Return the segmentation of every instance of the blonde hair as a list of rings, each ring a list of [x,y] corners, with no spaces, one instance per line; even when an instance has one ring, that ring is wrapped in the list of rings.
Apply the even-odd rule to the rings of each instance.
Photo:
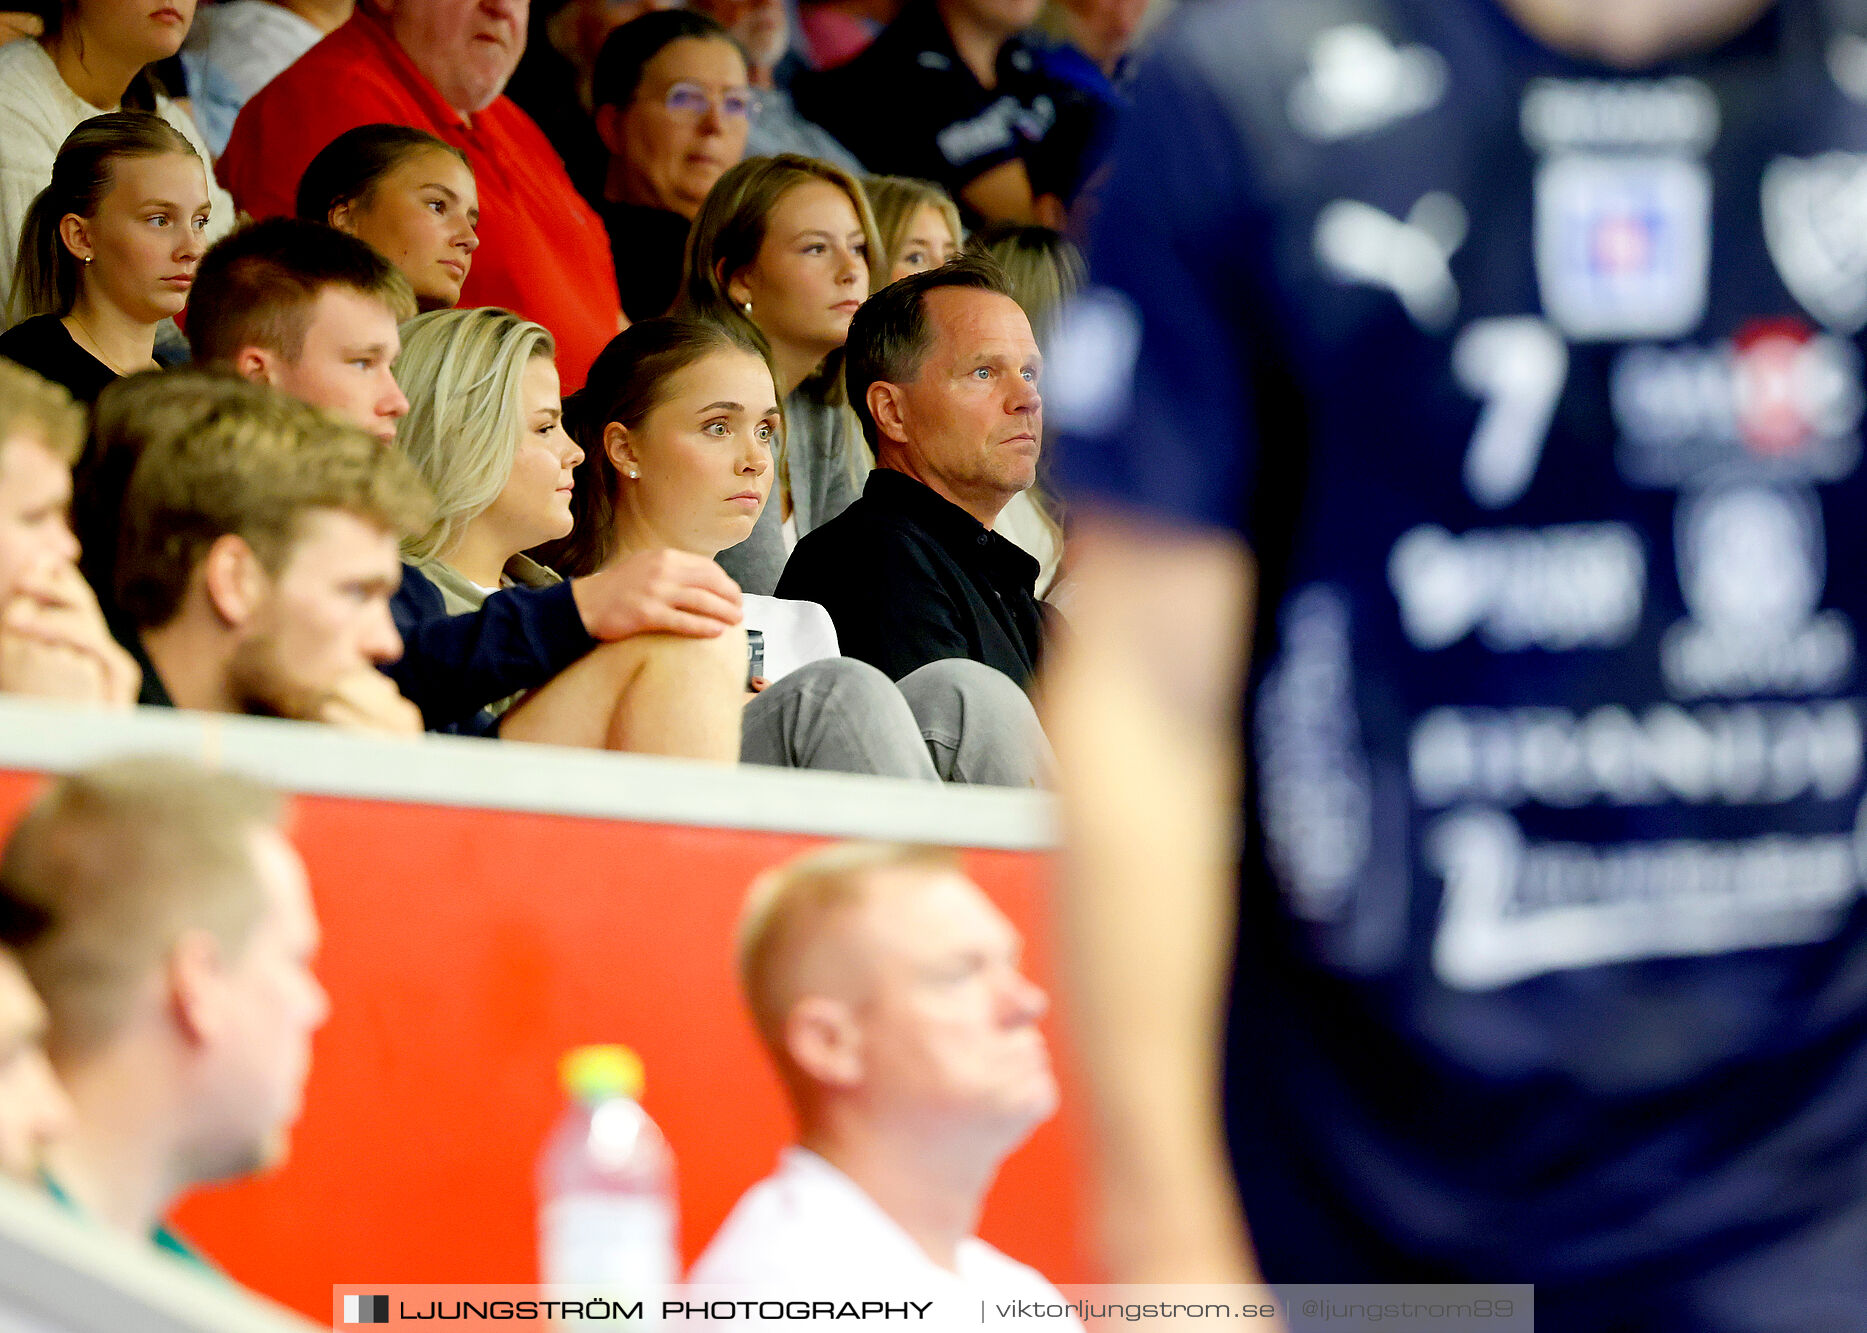
[[[87,220],[94,218],[115,184],[115,164],[126,159],[179,155],[201,161],[189,139],[153,111],[130,109],[93,116],[79,123],[63,141],[55,158],[48,184],[32,199],[21,228],[9,308],[15,322],[41,314],[65,315],[71,310],[81,290],[84,269],[60,236],[61,219],[73,213]]]
[[[988,255],[999,263],[1009,281],[1010,293],[1024,310],[1040,348],[1046,350],[1062,307],[1087,284],[1087,265],[1078,247],[1060,232],[1045,226],[1021,224],[999,224],[975,234],[965,245],[969,251]]]
[[[783,1044],[783,1025],[797,998],[795,960],[831,919],[866,902],[877,873],[898,870],[958,871],[959,859],[951,849],[922,845],[857,842],[837,844],[794,858],[762,874],[750,887],[737,929],[735,955],[740,986],[758,1032],[783,1071],[788,1063]]]
[[[85,415],[62,386],[57,385],[7,359],[0,358],[0,447],[17,440],[33,441],[68,465],[76,461],[83,439]]]
[[[458,544],[467,526],[496,500],[510,477],[523,427],[522,378],[531,359],[554,357],[555,341],[546,329],[499,308],[437,310],[402,325],[402,350],[394,371],[411,407],[397,433],[397,444],[432,488],[436,501],[434,520],[424,531],[404,542],[404,553],[413,558],[444,557]]]
[[[862,186],[855,176],[833,163],[786,152],[772,156],[747,158],[726,171],[709,193],[691,229],[686,247],[682,291],[674,313],[712,320],[746,332],[770,359],[769,341],[759,327],[727,294],[730,278],[755,262],[765,238],[769,220],[782,198],[797,186],[820,180],[840,188],[851,201],[868,246],[869,295],[879,288],[876,258],[882,250],[874,217]],[[814,379],[825,384],[825,401],[840,403],[840,374],[832,374],[832,364],[840,371],[840,357],[833,352]]]
[[[402,536],[424,530],[434,509],[429,490],[407,459],[357,427],[337,422],[307,404],[236,378],[195,371],[172,371],[124,382],[115,398],[125,429],[117,447],[131,462],[124,498],[114,581],[118,603],[140,629],[163,626],[179,611],[196,567],[216,540],[225,535],[240,536],[271,574],[281,571],[298,537],[299,521],[311,510],[330,509],[348,512]]]
[[[904,176],[868,176],[864,183],[883,245],[883,272],[891,273],[900,256],[910,224],[921,208],[932,207],[939,211],[949,227],[956,247],[964,244],[966,236],[957,207],[949,194],[940,186],[930,181]]]
[[[136,992],[186,930],[208,930],[231,952],[239,951],[265,908],[250,840],[253,831],[281,826],[287,802],[278,792],[242,777],[172,758],[143,757],[115,761],[62,778],[51,785],[17,825],[0,856],[0,899],[44,915],[49,926],[18,955],[51,1015],[48,1048],[57,1059],[81,1057],[108,1041],[128,1016]]]

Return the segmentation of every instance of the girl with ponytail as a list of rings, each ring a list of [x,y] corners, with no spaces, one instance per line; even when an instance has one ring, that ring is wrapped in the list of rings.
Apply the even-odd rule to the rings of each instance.
[[[121,109],[152,110],[189,138],[204,164],[212,159],[188,111],[169,97],[154,76],[154,67],[176,54],[188,34],[196,0],[13,0],[14,7],[32,12],[44,23],[41,36],[0,45],[0,296],[12,289],[14,257],[31,200],[47,185],[59,146],[83,120]],[[232,198],[215,184],[211,170],[207,173],[215,210],[210,242],[231,229],[235,212]]]
[[[51,181],[28,208],[19,246],[9,312],[16,325],[0,336],[0,353],[64,386],[80,401],[91,402],[113,379],[152,367],[157,325],[183,310],[206,240],[212,206],[206,171],[190,142],[162,118],[147,111],[121,111],[85,120],[67,137],[55,160]]]

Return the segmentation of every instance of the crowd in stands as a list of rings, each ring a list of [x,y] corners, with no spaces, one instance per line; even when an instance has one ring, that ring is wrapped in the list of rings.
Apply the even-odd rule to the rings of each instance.
[[[1043,786],[1053,760],[1030,696],[1062,536],[1038,490],[1044,313],[1082,273],[1058,227],[1090,176],[1121,99],[1095,59],[1037,31],[1032,0],[930,0],[794,17],[784,0],[539,4],[510,0],[186,0],[129,9],[108,0],[51,0],[7,27],[0,66],[0,693],[93,705],[259,715],[397,736],[436,732],[698,759],[1012,787]],[[195,1259],[162,1218],[193,1185],[247,1173],[281,1151],[327,1000],[308,969],[318,930],[280,797],[235,778],[148,759],[119,762],[58,782],[14,832],[0,861],[0,1172],[37,1181],[71,1210]],[[753,894],[740,951],[748,1001],[804,1127],[776,1177],[753,1191],[706,1261],[713,1277],[752,1275],[778,1237],[863,1235],[881,1265],[1042,1294],[1049,1286],[969,1234],[999,1160],[1052,1111],[1056,1096],[1011,927],[950,862],[927,852],[866,848],[835,852],[778,873]],[[943,1036],[1016,1070],[1015,1088],[954,1088],[957,1122],[915,1112],[927,1073],[835,1050],[852,1024],[914,1024],[875,996],[978,956],[972,1028]],[[967,228],[1040,228],[1042,261],[1017,271],[968,246]],[[910,1178],[963,1149],[962,1197],[932,1201]],[[865,24],[872,50],[834,70]],[[1024,548],[994,530],[1021,513]]]
[[[1052,74],[1065,45],[1036,31],[1027,0],[919,0],[889,18],[870,53],[836,70],[799,37],[782,2],[528,8],[521,0],[406,0],[384,5],[180,4],[118,24],[88,0],[38,14],[38,31],[0,47],[0,271],[7,303],[0,353],[56,387],[11,376],[0,494],[68,507],[81,548],[54,514],[48,556],[7,572],[8,690],[332,721],[378,731],[432,730],[699,758],[1012,785],[1042,782],[1050,754],[1029,696],[1063,536],[1039,483],[1041,336],[1058,297],[1083,279],[1068,242],[1037,220],[1061,221],[1117,108]],[[861,91],[915,44],[932,42],[927,95]],[[58,389],[96,415],[73,439],[57,408]],[[48,681],[45,662],[83,659],[69,681]],[[896,290],[892,283],[937,268],[950,276]],[[877,135],[910,102],[917,121]]]

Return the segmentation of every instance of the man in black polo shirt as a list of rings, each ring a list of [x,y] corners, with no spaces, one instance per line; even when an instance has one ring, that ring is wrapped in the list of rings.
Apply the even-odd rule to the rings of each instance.
[[[956,197],[970,220],[1062,223],[1062,212],[1088,175],[1109,133],[1109,103],[1050,71],[1051,44],[1031,28],[1040,0],[910,0],[898,18],[860,56],[842,67],[796,80],[792,95],[799,113],[827,130],[874,171],[935,180]]]
[[[863,304],[852,323],[845,356],[849,396],[878,462],[861,498],[836,519],[807,535],[795,548],[777,588],[778,597],[817,602],[829,610],[844,654],[870,662],[897,679],[932,661],[962,657],[989,665],[1027,686],[1037,665],[1044,613],[1033,592],[1039,564],[992,528],[1003,506],[1034,483],[1042,431],[1042,407],[1037,385],[1041,359],[1027,320],[992,261],[967,257],[892,284]]]

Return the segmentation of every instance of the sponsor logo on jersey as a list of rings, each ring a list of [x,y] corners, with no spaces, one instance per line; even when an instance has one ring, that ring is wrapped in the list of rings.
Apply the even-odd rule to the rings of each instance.
[[[1040,141],[1056,121],[1055,103],[1047,96],[1038,96],[1028,108],[1011,96],[1000,98],[976,117],[950,125],[936,135],[936,145],[948,164],[959,166],[1011,146],[1019,139]]]
[[[1556,651],[1615,646],[1626,642],[1641,620],[1647,564],[1640,536],[1627,524],[1607,522],[1520,529],[1483,529],[1457,536],[1436,525],[1415,526],[1396,542],[1388,562],[1388,580],[1397,600],[1403,629],[1413,646],[1425,651],[1444,649],[1474,633],[1481,644],[1495,651],[1519,651],[1533,648]]]
[[[1867,40],[1855,33],[1844,32],[1837,35],[1830,43],[1826,53],[1826,66],[1837,87],[1850,97],[1858,101],[1867,101]]]
[[[1346,913],[1353,884],[1365,865],[1373,841],[1371,781],[1357,721],[1349,614],[1344,596],[1333,588],[1311,585],[1292,598],[1281,617],[1281,651],[1260,692],[1256,713],[1257,779],[1268,853],[1294,914],[1311,921],[1336,920]]]
[[[1718,104],[1710,89],[1697,78],[1679,77],[1656,81],[1535,79],[1528,84],[1520,109],[1520,124],[1526,143],[1537,152],[1549,154],[1589,150],[1704,153],[1716,139],[1721,125]]]
[[[1832,690],[1851,673],[1855,657],[1855,635],[1850,621],[1838,610],[1818,611],[1827,573],[1820,508],[1811,494],[1747,486],[1712,490],[1681,499],[1676,519],[1676,560],[1680,584],[1691,618],[1671,627],[1661,642],[1661,666],[1669,688],[1679,697],[1738,696],[1763,693],[1811,694]]]
[[[1043,383],[1046,413],[1052,428],[1075,435],[1100,438],[1119,428],[1131,409],[1143,329],[1141,315],[1131,298],[1111,288],[1091,286],[1064,306],[1051,339]]]
[[[1425,831],[1427,863],[1443,878],[1445,890],[1433,953],[1434,971],[1448,987],[1483,991],[1557,971],[1659,957],[1688,957],[1822,940],[1832,936],[1860,896],[1860,845],[1867,840],[1867,810],[1857,814],[1854,830],[1823,834],[1767,834],[1750,838],[1657,840],[1606,845],[1532,840],[1510,814],[1478,808],[1447,814]]]
[[[1859,464],[1863,402],[1860,353],[1850,341],[1815,331],[1799,319],[1754,321],[1732,338],[1706,346],[1633,346],[1618,353],[1609,378],[1612,410],[1619,433],[1615,461],[1624,478],[1637,486],[1678,487],[1699,484],[1708,478],[1733,475],[1796,481],[1832,481],[1850,475]]]
[[[1377,287],[1392,292],[1415,323],[1428,332],[1442,332],[1450,326],[1458,309],[1459,293],[1449,267],[1451,257],[1463,243],[1468,225],[1467,213],[1457,199],[1440,191],[1422,196],[1403,221],[1369,204],[1352,200],[1334,200],[1319,212],[1313,238],[1313,251],[1324,270],[1339,283]]]
[[[1778,157],[1766,168],[1762,180],[1762,215],[1768,251],[1786,288],[1811,315],[1835,332],[1851,335],[1867,325],[1867,155],[1832,151],[1813,158]]]
[[[1565,153],[1548,158],[1538,169],[1535,184],[1535,262],[1544,313],[1573,341],[1674,338],[1693,330],[1704,315],[1710,250],[1710,177],[1702,163],[1678,157]]]
[[[1415,802],[1428,809],[1475,803],[1504,809],[1533,804],[1547,807],[1688,805],[1765,806],[1803,799],[1834,800],[1850,796],[1860,778],[1863,756],[1862,724],[1857,703],[1831,699],[1816,703],[1654,704],[1638,711],[1620,704],[1605,704],[1583,712],[1552,706],[1507,708],[1443,707],[1430,710],[1415,723],[1409,742],[1409,774]]]
[[[1288,102],[1289,119],[1297,130],[1316,141],[1326,143],[1372,134],[1433,107],[1441,101],[1447,84],[1447,63],[1437,51],[1422,45],[1395,46],[1385,34],[1367,24],[1353,23],[1321,31],[1310,47],[1308,69],[1292,88]]]

